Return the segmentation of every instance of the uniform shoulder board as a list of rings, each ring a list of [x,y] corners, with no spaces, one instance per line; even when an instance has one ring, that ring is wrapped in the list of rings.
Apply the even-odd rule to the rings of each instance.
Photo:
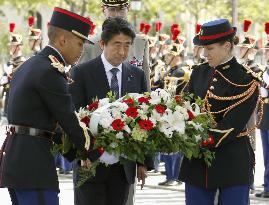
[[[64,74],[65,73],[65,69],[64,65],[61,64],[55,56],[51,55],[48,56],[51,62],[51,65],[55,68],[61,73]]]
[[[244,65],[242,65],[246,72],[247,73],[251,75],[253,77],[258,81],[261,82],[263,81],[262,78],[263,73],[262,70],[261,70],[257,72],[253,71],[250,66]]]

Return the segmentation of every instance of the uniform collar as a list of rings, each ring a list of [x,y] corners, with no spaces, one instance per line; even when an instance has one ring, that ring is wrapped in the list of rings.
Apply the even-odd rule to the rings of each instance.
[[[54,47],[50,45],[47,45],[47,47],[49,47],[55,51],[56,51],[56,52],[60,58],[60,60],[57,56],[54,56],[58,58],[57,59],[61,62],[64,63],[64,66],[67,66],[66,62],[64,58],[60,52]]]
[[[223,63],[215,67],[216,70],[225,70],[231,67],[230,65],[236,63],[237,62],[235,57],[232,56],[232,57]]]

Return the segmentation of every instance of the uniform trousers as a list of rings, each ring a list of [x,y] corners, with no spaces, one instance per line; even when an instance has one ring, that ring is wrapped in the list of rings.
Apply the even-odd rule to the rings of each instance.
[[[247,185],[243,185],[241,186],[235,186],[224,188],[219,188],[218,203],[218,205],[249,205],[249,186]],[[185,184],[185,189],[186,205],[214,205],[215,198],[217,190],[218,189],[205,189],[187,184]]]
[[[264,173],[264,190],[265,192],[269,192],[269,130],[260,130],[262,142],[263,149],[264,165],[265,168]]]
[[[29,190],[13,189],[9,189],[10,196],[12,201],[13,205],[59,205],[59,201],[58,192],[50,190]]]

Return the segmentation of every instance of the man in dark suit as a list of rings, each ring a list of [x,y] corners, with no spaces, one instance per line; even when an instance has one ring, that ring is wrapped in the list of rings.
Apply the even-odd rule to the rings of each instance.
[[[149,78],[150,74],[149,63],[149,44],[146,36],[141,35],[137,34],[131,47],[130,47],[128,56],[125,61],[131,62],[131,64],[135,65],[140,68],[143,69],[147,80],[147,88],[150,89],[150,82]],[[125,19],[127,19],[130,8],[130,0],[101,0],[101,6],[105,19],[110,18],[119,17]],[[80,63],[94,59],[102,53],[102,50],[99,45],[99,42],[101,38],[101,34],[99,32],[90,38],[94,44],[84,44],[84,50],[80,59]]]
[[[2,148],[3,154],[0,153],[0,187],[5,187],[9,188],[12,201],[14,205],[59,205],[58,192],[59,194],[59,182],[58,182],[54,158],[50,151],[55,139],[55,131],[58,123],[69,137],[77,149],[81,150],[85,154],[85,160],[88,154],[85,148],[85,141],[89,137],[86,131],[79,124],[70,95],[68,91],[67,77],[65,73],[65,65],[72,65],[77,61],[81,54],[83,48],[83,44],[88,35],[90,28],[90,23],[88,19],[66,10],[59,8],[55,8],[48,29],[49,45],[45,47],[42,51],[22,64],[19,69],[15,72],[11,81],[8,108],[8,116],[9,128],[6,139]]]
[[[146,80],[143,70],[124,62],[128,55],[129,50],[135,37],[135,34],[130,25],[125,19],[118,18],[110,18],[105,21],[102,27],[102,32],[100,44],[103,52],[100,56],[90,61],[77,65],[71,78],[75,81],[71,84],[70,88],[76,108],[84,107],[90,103],[95,98],[105,98],[107,93],[111,90],[119,97],[123,96],[128,93],[142,93],[147,91]],[[96,176],[88,180],[85,184],[78,188],[75,188],[75,205],[124,205],[127,199],[130,185],[135,182],[136,170],[136,163],[128,161],[122,165],[118,162],[108,167],[101,165],[97,167]],[[138,180],[142,180],[143,184],[147,174],[147,170],[146,166],[142,165],[137,167],[137,174]],[[92,162],[97,159],[103,154],[96,151],[90,158]],[[144,162],[152,169],[153,163]],[[148,160],[151,162],[154,160]]]

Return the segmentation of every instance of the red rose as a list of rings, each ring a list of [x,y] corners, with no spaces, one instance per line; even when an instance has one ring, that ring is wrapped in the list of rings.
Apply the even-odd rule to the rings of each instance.
[[[123,130],[124,125],[125,126],[124,122],[120,119],[117,119],[112,122],[112,126],[115,131],[119,131]]]
[[[180,104],[182,100],[181,96],[177,95],[176,94],[174,98],[177,104]]]
[[[207,140],[203,140],[201,144],[202,144],[202,147],[207,147],[208,145],[208,141]]]
[[[143,103],[148,104],[149,103],[149,99],[151,98],[145,97],[140,97],[139,99],[138,97],[138,102],[142,104]]]
[[[126,114],[128,117],[135,118],[139,115],[138,114],[137,108],[133,107],[129,107],[126,111]]]
[[[187,110],[188,116],[189,116],[189,120],[193,120],[195,117],[193,113],[189,110]]]
[[[213,145],[215,142],[214,143],[214,138],[212,134],[209,134],[209,136],[207,140],[209,145]]]
[[[90,122],[90,118],[87,116],[86,116],[79,121],[83,122],[88,128]]]
[[[134,104],[134,100],[131,98],[129,98],[122,101],[128,105],[133,105]]]
[[[209,145],[213,145],[214,143],[214,138],[212,134],[209,134],[209,137],[205,140],[203,140],[201,144],[202,144],[203,147],[207,147]]]
[[[87,109],[90,111],[94,110],[98,108],[99,101],[96,101],[87,106]]]
[[[153,129],[153,125],[152,121],[148,120],[140,120],[138,123],[141,129],[143,129],[147,131],[152,130]]]
[[[104,152],[104,148],[102,147],[98,147],[100,148],[97,148],[99,154],[102,155]]]
[[[166,107],[162,105],[155,105],[155,107],[154,107],[157,112],[161,114],[164,114],[166,109]]]

